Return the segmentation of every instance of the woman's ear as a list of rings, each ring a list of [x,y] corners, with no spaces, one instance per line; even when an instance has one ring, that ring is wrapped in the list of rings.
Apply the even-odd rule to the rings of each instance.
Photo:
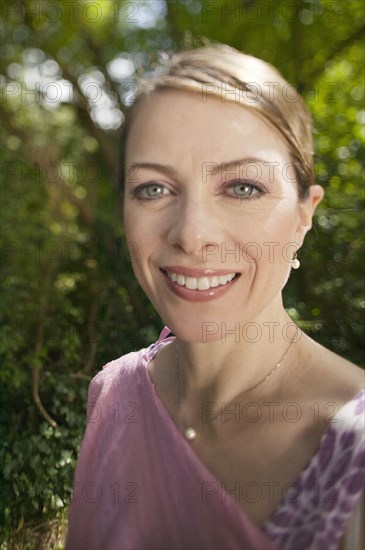
[[[322,186],[316,184],[309,187],[309,196],[304,200],[299,202],[299,221],[296,232],[296,237],[295,241],[299,244],[299,247],[302,246],[306,233],[311,229],[312,225],[312,220],[315,210],[317,206],[323,198],[324,194],[324,190]]]

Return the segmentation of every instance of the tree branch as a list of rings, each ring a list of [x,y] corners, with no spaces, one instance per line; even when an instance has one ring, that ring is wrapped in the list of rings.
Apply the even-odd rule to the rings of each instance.
[[[64,76],[72,85],[79,95],[79,99],[75,104],[79,120],[91,135],[95,137],[100,146],[103,156],[103,160],[106,161],[106,166],[110,169],[114,168],[118,159],[118,148],[116,142],[117,140],[108,135],[94,124],[90,116],[88,102],[83,94],[79,85],[75,77],[69,70],[67,66],[58,62],[62,70]]]
[[[34,352],[34,358],[35,360],[32,366],[32,394],[34,402],[41,415],[53,428],[57,428],[57,423],[55,421],[47,412],[42,404],[39,392],[40,382],[40,366],[37,361],[39,357],[43,343],[43,336],[44,338],[43,329],[48,307],[48,301],[52,278],[52,269],[49,263],[46,273],[43,300],[40,310],[40,318],[36,344]]]
[[[102,45],[97,45],[95,41],[93,36],[91,36],[88,29],[87,30],[84,25],[81,30],[81,33],[86,43],[94,58],[96,65],[103,71],[104,77],[108,84],[111,90],[118,101],[118,106],[123,112],[123,107],[122,103],[120,99],[118,86],[116,82],[109,78],[106,69],[106,60],[104,60],[100,54],[102,50]]]

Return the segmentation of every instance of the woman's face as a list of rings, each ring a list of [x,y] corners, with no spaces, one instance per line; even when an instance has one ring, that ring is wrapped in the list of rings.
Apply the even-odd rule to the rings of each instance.
[[[134,272],[138,281],[165,324],[183,340],[193,342],[206,341],[208,335],[224,322],[227,331],[254,321],[275,321],[276,308],[281,304],[281,291],[289,276],[293,252],[301,246],[306,232],[310,227],[313,211],[322,196],[322,188],[314,185],[309,199],[304,202],[299,201],[290,155],[279,133],[252,111],[232,102],[222,102],[214,97],[203,103],[200,94],[166,89],[142,101],[129,133],[126,155],[126,177],[124,203],[124,224]],[[207,278],[213,275],[206,271],[198,273],[187,272],[184,268],[221,271],[238,275],[231,281]],[[166,273],[167,266],[180,277],[174,283]],[[198,284],[202,290],[187,289],[186,285],[193,287]]]

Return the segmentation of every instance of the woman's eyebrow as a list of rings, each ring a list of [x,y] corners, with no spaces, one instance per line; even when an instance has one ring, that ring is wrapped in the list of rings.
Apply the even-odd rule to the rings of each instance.
[[[245,157],[243,158],[221,163],[217,165],[217,169],[222,171],[222,173],[231,169],[238,166],[243,165],[247,168],[251,165],[263,165],[268,168],[270,174],[272,174],[271,169],[278,176],[280,176],[280,171],[279,167],[281,162],[275,161],[269,161],[265,159],[257,157],[249,157]],[[257,175],[260,176],[259,172]]]
[[[154,169],[173,177],[176,179],[178,178],[178,173],[174,167],[173,166],[158,164],[160,163],[148,162],[129,162],[127,168],[130,169],[143,168],[150,169]]]
[[[245,158],[222,162],[218,164],[213,161],[208,161],[202,162],[202,168],[206,175],[213,175],[220,171],[226,171],[238,165],[245,165],[260,164],[272,168],[279,176],[280,172],[278,168],[280,162],[270,162],[264,159],[257,157],[243,157]],[[139,168],[154,169],[166,174],[178,180],[179,175],[175,168],[169,165],[165,165],[153,162],[132,162],[128,163],[128,168]]]

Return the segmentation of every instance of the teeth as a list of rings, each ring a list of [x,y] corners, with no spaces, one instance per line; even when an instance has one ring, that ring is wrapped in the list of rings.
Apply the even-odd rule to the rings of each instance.
[[[224,285],[233,279],[237,274],[233,273],[227,275],[197,278],[191,277],[186,277],[181,274],[167,272],[168,277],[174,282],[189,289],[196,290],[207,290],[216,287],[220,285]]]
[[[211,287],[215,287],[219,286],[220,282],[219,281],[219,277],[215,276],[211,277],[209,277],[210,285]]]
[[[198,288],[198,279],[190,277],[186,277],[185,280],[185,285],[188,289],[192,289],[194,290]],[[208,284],[209,286],[209,281]],[[201,279],[200,280],[201,282]]]
[[[177,276],[177,281],[176,281],[179,285],[184,286],[185,284],[185,277],[183,275],[179,274]]]
[[[203,277],[205,278],[193,279],[192,279],[195,283],[195,279],[197,281],[197,286],[198,290],[206,290],[210,288],[210,282],[208,277]],[[186,284],[187,288],[191,288],[187,285],[189,284]]]

